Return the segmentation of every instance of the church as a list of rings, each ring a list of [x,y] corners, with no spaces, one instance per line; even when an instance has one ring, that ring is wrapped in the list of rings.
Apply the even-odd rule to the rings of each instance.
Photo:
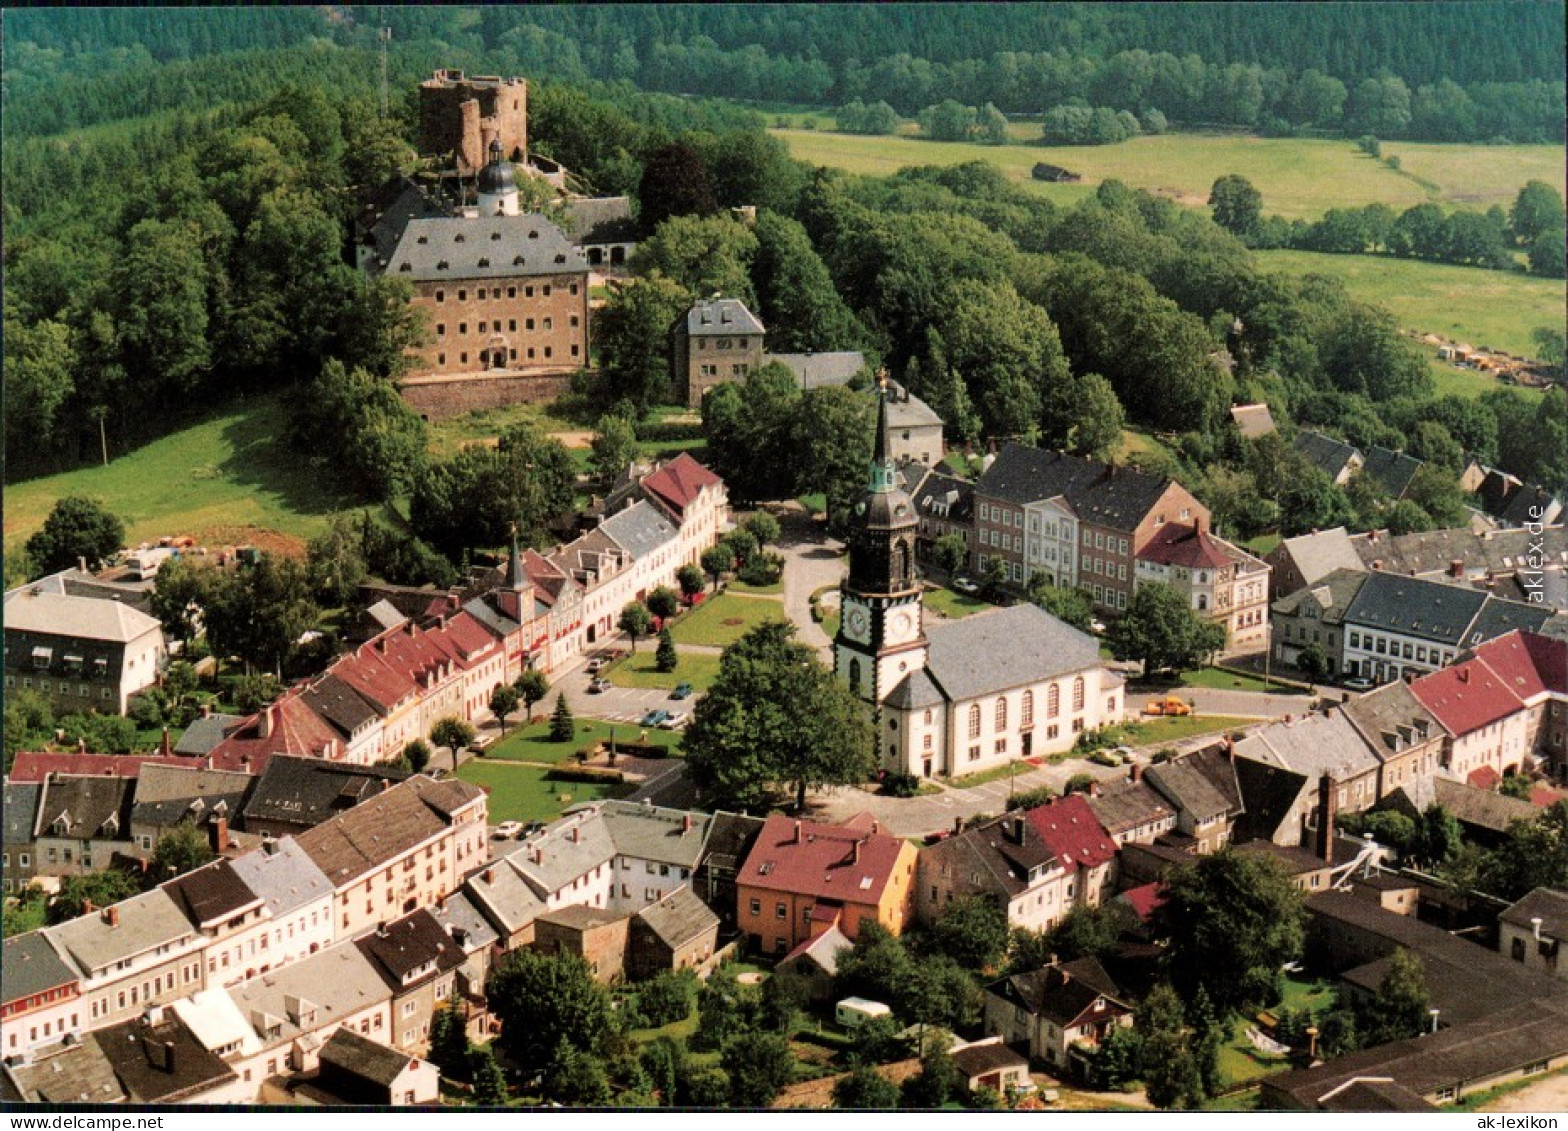
[[[837,676],[874,709],[880,767],[921,777],[969,775],[1017,760],[1069,750],[1081,732],[1122,720],[1124,681],[1100,662],[1097,640],[1027,603],[927,625],[914,561],[918,519],[912,499],[902,487],[890,446],[887,396],[883,391],[867,489],[855,503],[850,521],[848,577],[841,583],[842,615],[833,658]]]

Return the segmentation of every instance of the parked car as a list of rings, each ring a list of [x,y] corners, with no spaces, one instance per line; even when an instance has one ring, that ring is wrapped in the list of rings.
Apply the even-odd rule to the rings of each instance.
[[[496,736],[489,734],[479,734],[467,745],[469,749],[480,755],[496,742]]]
[[[1090,628],[1093,633],[1098,634],[1103,634],[1106,630],[1106,625],[1101,621],[1096,619],[1091,621]]]
[[[662,721],[657,724],[660,729],[671,730],[675,730],[684,726],[688,720],[688,715],[684,712],[676,712],[670,714]]]
[[[971,594],[978,593],[980,587],[977,582],[965,575],[956,575],[952,581],[952,588],[962,593]]]
[[[681,682],[674,688],[669,697],[674,700],[683,700],[689,698],[693,692],[693,686],[688,682]]]
[[[654,709],[645,714],[641,720],[640,725],[644,727],[656,727],[660,726],[670,717],[670,713],[662,709]]]
[[[1342,685],[1345,689],[1361,692],[1371,691],[1375,686],[1374,681],[1368,678],[1359,676],[1347,678],[1342,681]]]
[[[587,689],[590,694],[599,694],[609,689],[612,685],[608,679],[601,677],[597,677],[590,682]]]
[[[496,826],[493,833],[493,839],[502,840],[511,839],[523,830],[523,824],[515,820],[508,820]]]
[[[607,666],[608,661],[602,657],[598,657],[590,660],[586,666],[586,672],[591,675],[595,675]]]
[[[546,826],[545,821],[534,820],[527,823],[522,830],[522,835],[527,836],[543,830]]]

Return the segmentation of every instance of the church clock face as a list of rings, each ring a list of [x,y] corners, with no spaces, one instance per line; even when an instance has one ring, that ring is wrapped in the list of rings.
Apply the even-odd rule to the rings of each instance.
[[[913,617],[908,611],[900,611],[891,616],[888,623],[887,637],[890,643],[902,643],[913,638],[915,626]]]
[[[870,624],[868,612],[862,605],[852,604],[846,609],[843,623],[846,637],[856,642],[865,643],[869,641],[869,634]]]

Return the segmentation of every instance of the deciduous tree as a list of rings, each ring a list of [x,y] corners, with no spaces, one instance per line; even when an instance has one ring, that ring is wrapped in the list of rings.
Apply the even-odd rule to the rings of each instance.
[[[123,523],[98,500],[80,495],[66,495],[54,504],[40,529],[27,540],[26,551],[37,568],[45,574],[76,566],[79,558],[85,558],[89,569],[95,569],[124,545],[125,533]]]

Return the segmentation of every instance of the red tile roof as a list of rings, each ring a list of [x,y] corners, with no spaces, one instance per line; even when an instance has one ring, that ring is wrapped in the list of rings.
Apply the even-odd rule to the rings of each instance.
[[[1496,722],[1521,709],[1523,702],[1491,668],[1479,660],[1471,659],[1416,679],[1410,685],[1411,692],[1453,735],[1462,736]]]
[[[331,758],[342,757],[337,734],[328,723],[315,713],[302,697],[300,687],[286,692],[274,703],[251,717],[212,750],[209,756],[215,768],[259,774],[272,754],[284,754],[302,757]],[[266,722],[267,734],[262,734]]]
[[[15,783],[42,782],[49,773],[89,776],[98,775],[137,779],[142,766],[148,764],[200,769],[204,761],[198,757],[150,755],[105,755],[74,752],[57,753],[47,752],[18,752],[6,780]]]
[[[1539,808],[1549,808],[1561,801],[1568,800],[1568,791],[1561,790],[1542,783],[1535,783],[1532,787],[1528,800],[1533,805]]]
[[[1142,922],[1147,923],[1151,920],[1153,913],[1164,901],[1163,891],[1164,885],[1158,881],[1124,891],[1121,896],[1130,906]]]
[[[1091,868],[1108,862],[1116,856],[1116,847],[1082,795],[1074,794],[1028,811],[1025,817],[1064,866],[1073,865],[1083,868]]]
[[[1493,767],[1484,765],[1470,772],[1466,780],[1469,785],[1485,790],[1492,790],[1502,782],[1502,775]]]
[[[1156,531],[1148,544],[1137,554],[1138,558],[1162,564],[1198,568],[1218,569],[1230,564],[1232,559],[1212,536],[1189,525],[1168,523]]]
[[[1516,630],[1485,643],[1474,650],[1474,655],[1500,677],[1501,681],[1523,700],[1551,691],[1565,691],[1563,680],[1564,656],[1568,656],[1568,643]]]
[[[704,488],[721,484],[723,480],[697,461],[688,453],[683,452],[643,479],[642,487],[679,516]]]
[[[843,903],[874,904],[879,902],[894,872],[904,841],[879,831],[869,814],[862,814],[843,825],[830,825],[776,815],[768,818],[739,871],[737,885],[810,895]]]

